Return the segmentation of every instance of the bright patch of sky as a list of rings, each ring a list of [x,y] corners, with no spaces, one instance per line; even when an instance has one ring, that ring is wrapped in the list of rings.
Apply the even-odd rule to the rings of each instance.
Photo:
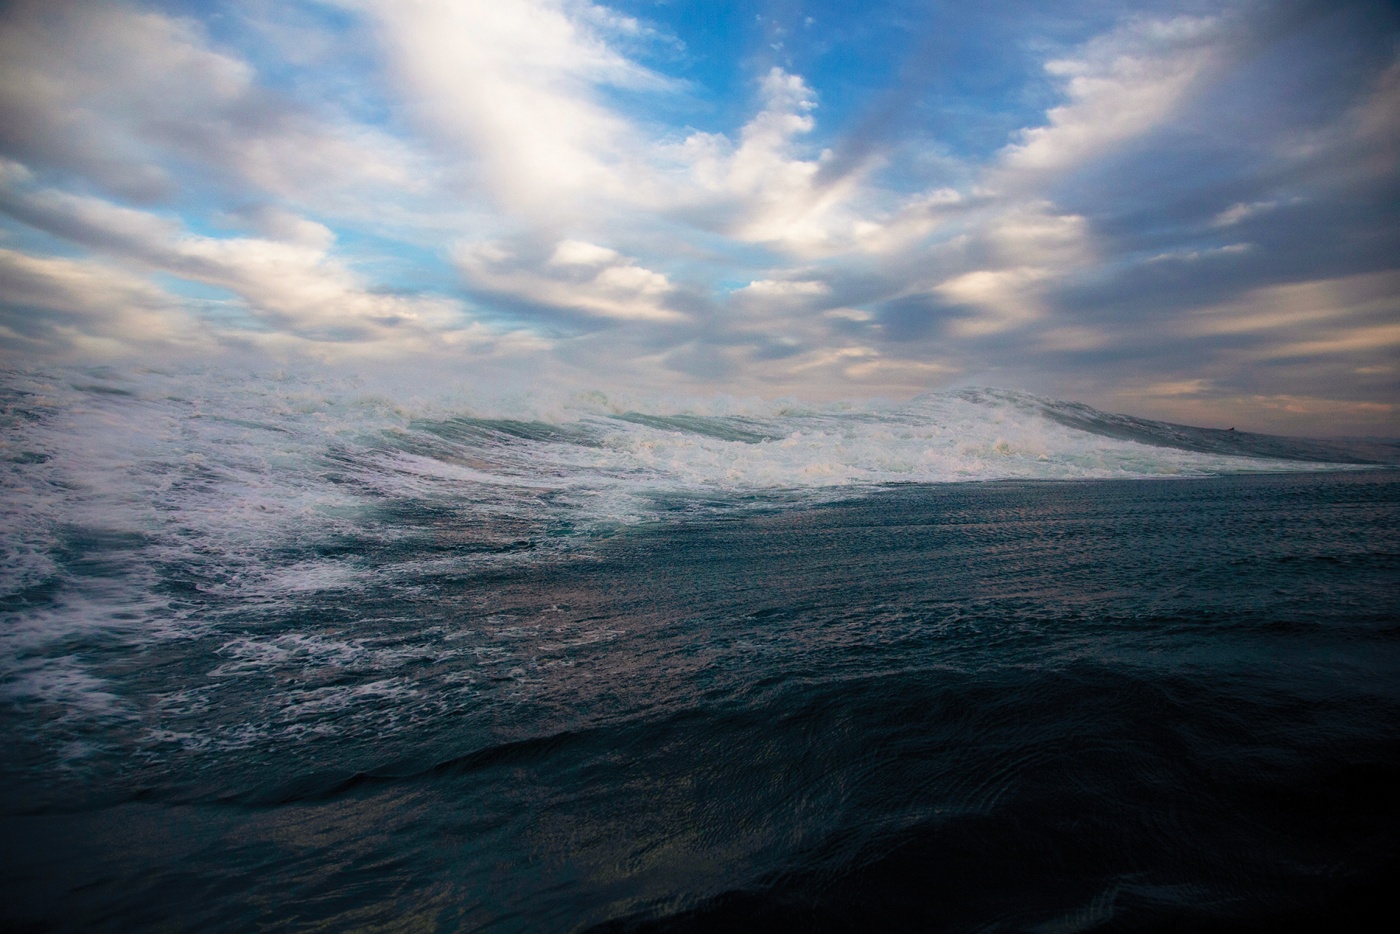
[[[225,3],[20,0],[0,10],[0,348],[14,360],[305,360],[350,371],[384,369],[478,382],[806,397],[902,395],[966,384],[1002,385],[1173,420],[1308,433],[1400,434],[1400,13],[1388,2],[939,3],[664,0],[341,0]]]

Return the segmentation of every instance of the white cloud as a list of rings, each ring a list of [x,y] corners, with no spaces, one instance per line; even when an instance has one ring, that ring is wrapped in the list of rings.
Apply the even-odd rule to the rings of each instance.
[[[879,352],[874,348],[862,346],[849,346],[839,348],[818,350],[806,355],[786,368],[789,374],[798,373],[816,368],[829,368],[835,365],[845,366],[855,362],[866,362],[879,358]]]
[[[1196,262],[1200,260],[1249,252],[1253,248],[1251,244],[1243,242],[1202,249],[1178,250],[1156,254],[1146,261],[1152,263],[1173,261],[1182,262]]]
[[[851,226],[851,247],[862,252],[873,254],[893,253],[917,243],[935,231],[948,215],[965,205],[967,201],[962,194],[950,188],[943,187],[915,195],[909,198],[890,215],[882,218],[856,219]]]
[[[1047,125],[1021,130],[1018,141],[1002,150],[1002,164],[1011,170],[1032,172],[1068,170],[1152,129],[1172,115],[1217,54],[1213,44],[1219,37],[1218,19],[1183,17],[1164,21],[1137,21],[1086,44],[1076,57],[1049,61],[1045,67],[1048,74],[1063,83],[1067,102],[1046,112]]]
[[[773,67],[758,81],[758,111],[732,138],[722,133],[694,132],[678,143],[666,132],[638,123],[610,105],[604,90],[612,86],[666,94],[678,86],[618,52],[618,39],[647,39],[647,30],[633,20],[581,0],[519,0],[511,3],[367,0],[359,5],[377,22],[408,112],[449,152],[480,191],[541,236],[595,239],[612,224],[634,224],[643,215],[681,216],[744,242],[770,244],[802,255],[845,248],[857,242],[877,251],[930,230],[934,215],[956,198],[947,189],[916,195],[889,217],[867,217],[861,208],[858,176],[819,185],[820,159],[801,151],[800,139],[814,128],[815,94],[801,76]]]
[[[1047,286],[1091,262],[1093,257],[1086,219],[1078,215],[1057,213],[1049,202],[1038,201],[1007,207],[983,220],[982,249],[990,262],[983,268],[953,275],[933,287],[931,291],[945,301],[975,309],[975,313],[953,320],[948,329],[955,336],[978,337],[1020,328],[1045,316],[1043,296]]]
[[[82,174],[113,194],[140,201],[165,198],[178,190],[180,166],[191,162],[267,192],[300,196],[329,184],[416,186],[412,162],[403,146],[374,129],[321,119],[260,87],[253,68],[243,60],[211,47],[199,24],[122,4],[83,0],[22,0],[0,13],[0,149],[27,163]]]
[[[1375,337],[1374,350],[1395,343],[1394,328],[1388,329],[1400,312],[1400,272],[1382,272],[1256,288],[1231,301],[1197,310],[1183,323],[1184,332],[1194,335],[1256,335],[1272,346],[1291,347],[1305,343],[1363,349]]]
[[[981,313],[975,316],[962,318],[952,323],[950,330],[957,336],[973,337],[1002,332],[1021,326],[1040,317],[1042,312],[1038,287],[1048,277],[1045,270],[1027,267],[997,270],[979,270],[959,275],[936,286],[934,292],[950,302],[978,307]]]
[[[1038,200],[1011,205],[985,220],[986,238],[996,259],[1006,266],[1028,266],[1046,269],[1067,269],[1086,264],[1092,260],[1089,227],[1086,218],[1077,214],[1061,213],[1048,201]]]
[[[1247,218],[1274,209],[1279,202],[1271,200],[1247,203],[1239,202],[1218,213],[1212,220],[1212,227],[1223,227],[1234,226]]]
[[[1400,63],[1363,88],[1354,72],[1328,78],[1338,89],[1296,110],[1258,79],[1273,55],[1238,56],[1253,13],[1240,9],[1213,19],[1133,19],[1045,65],[1058,105],[978,163],[993,117],[936,140],[918,76],[861,105],[838,86],[817,88],[790,64],[752,74],[750,107],[660,75],[640,63],[677,62],[675,74],[712,76],[716,67],[753,68],[754,58],[707,61],[641,21],[588,0],[332,0],[228,7],[217,21],[194,6],[96,0],[21,0],[0,9],[0,154],[0,206],[13,220],[91,251],[97,260],[37,256],[43,237],[3,225],[5,338],[16,346],[112,346],[146,339],[184,348],[234,339],[400,353],[449,346],[540,347],[536,333],[553,332],[550,360],[582,380],[643,372],[660,387],[670,378],[811,392],[926,386],[954,370],[1032,364],[1035,355],[1157,340],[1164,327],[1190,349],[1142,352],[1142,379],[1181,382],[1210,361],[1180,361],[1199,346],[1247,366],[1286,353],[1331,356],[1328,374],[1393,372],[1393,309],[1334,284],[1305,292],[1252,293],[1181,324],[1183,297],[1143,295],[1143,289],[1198,270],[1199,294],[1233,294],[1285,266],[1312,219],[1291,211],[1300,228],[1281,236],[1282,207],[1307,198],[1330,224],[1394,177]],[[1222,145],[1268,168],[1277,190],[1207,172],[1188,178],[1171,170],[1181,153],[1207,161]],[[1150,139],[1168,184],[1139,181],[1145,164],[1116,160],[1090,179],[1059,174]],[[469,302],[533,325],[504,335],[473,322]],[[463,284],[471,299],[379,287],[435,280]],[[842,139],[832,139],[817,91],[840,94]],[[1380,255],[1385,244],[1369,214],[1353,242]],[[1263,133],[1236,139],[1225,120],[1243,115]],[[987,103],[959,98],[955,81],[945,116]],[[1210,223],[1221,247],[1186,242]],[[1225,93],[1201,93],[1219,76],[1229,80]],[[1157,132],[1177,120],[1196,134]],[[1325,198],[1345,186],[1352,203]],[[1085,304],[1069,307],[1069,285]]]
[[[134,344],[192,351],[208,348],[211,344],[206,333],[173,296],[146,279],[107,263],[28,255],[18,251],[0,248],[0,339],[16,348],[64,355],[76,349],[101,356],[118,353]]]
[[[638,31],[635,22],[585,2],[464,0],[366,1],[360,5],[374,16],[411,114],[479,172],[483,190],[515,210],[555,216],[576,207],[576,201],[606,197],[630,197],[631,179],[645,181],[650,174],[634,165],[649,148],[629,122],[604,105],[598,90],[603,86],[660,89],[668,82],[610,48],[606,31]]]
[[[285,241],[251,237],[217,238],[191,234],[169,219],[97,199],[48,190],[0,190],[0,208],[30,224],[135,266],[220,288],[238,296],[247,315],[306,341],[380,340],[389,348],[412,336],[445,335],[468,329],[471,324],[458,302],[439,297],[385,294],[370,290],[358,275],[329,253],[327,244],[312,222],[281,213],[278,222],[302,234],[312,230],[311,240]]]
[[[801,277],[805,273],[795,270],[790,273],[792,278],[755,280],[729,294],[729,308],[737,314],[729,325],[737,332],[775,330],[790,340],[800,333],[802,345],[823,342],[825,329],[819,326],[819,313],[831,304],[832,287],[825,281]]]
[[[686,315],[667,304],[678,291],[665,275],[643,267],[614,250],[584,241],[567,240],[557,243],[548,257],[542,262],[493,242],[460,245],[454,255],[459,270],[474,287],[535,305],[594,317],[638,321],[681,321]]]
[[[735,292],[736,295],[742,295],[762,299],[808,298],[819,297],[830,293],[830,286],[824,282],[813,280],[779,280],[766,279],[753,281]]]
[[[741,129],[737,147],[724,134],[692,134],[675,154],[700,190],[692,197],[730,203],[725,232],[743,241],[770,244],[800,255],[810,255],[849,245],[860,219],[848,207],[860,179],[852,175],[827,186],[818,184],[820,161],[801,158],[796,151],[796,140],[813,129],[816,96],[801,77],[774,66],[760,81],[761,110]],[[863,231],[868,237],[874,234],[874,225],[868,224]]]
[[[868,322],[873,320],[874,316],[868,311],[862,309],[848,308],[837,308],[823,312],[823,317],[832,320],[858,322]]]
[[[565,240],[558,243],[549,260],[549,265],[566,266],[587,266],[594,267],[612,264],[620,260],[620,254],[615,250],[579,240]]]
[[[336,238],[334,232],[325,225],[296,214],[289,210],[275,205],[259,205],[245,208],[230,214],[229,219],[251,227],[270,239],[324,250],[330,247]]]
[[[870,253],[891,251],[929,233],[960,196],[946,188],[905,196],[865,191],[859,172],[825,183],[819,177],[825,154],[806,153],[801,139],[815,127],[816,95],[802,77],[774,66],[758,80],[758,112],[734,134],[694,132],[678,143],[668,133],[634,121],[607,102],[607,87],[666,93],[678,86],[621,54],[618,45],[656,37],[636,21],[582,0],[520,0],[512,3],[366,0],[352,4],[371,13],[409,113],[433,137],[481,193],[539,236],[597,239],[614,224],[633,225],[643,216],[679,216],[742,242],[767,244],[801,256],[855,249]],[[887,211],[872,210],[876,201],[894,202]]]
[[[813,382],[830,387],[833,396],[841,391],[837,387],[861,385],[895,388],[905,392],[926,391],[930,386],[939,384],[958,372],[957,367],[944,362],[928,359],[911,360],[887,356],[875,347],[857,344],[818,348],[793,357],[785,366],[769,375],[768,380],[777,386],[811,386]]]

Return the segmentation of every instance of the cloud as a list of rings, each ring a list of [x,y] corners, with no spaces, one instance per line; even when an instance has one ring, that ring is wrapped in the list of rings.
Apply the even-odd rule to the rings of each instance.
[[[941,187],[915,194],[907,198],[892,212],[885,215],[856,219],[851,226],[851,249],[870,254],[892,254],[918,244],[951,219],[973,208],[976,199],[967,197],[952,188]]]
[[[1400,342],[1400,273],[1392,271],[1255,288],[1234,300],[1194,311],[1183,323],[1183,331],[1194,336],[1231,336],[1246,338],[1249,355],[1268,358],[1346,354],[1383,362],[1395,359]]]
[[[1212,219],[1211,226],[1216,227],[1227,227],[1236,225],[1247,218],[1272,210],[1278,206],[1278,202],[1274,200],[1247,203],[1238,202],[1218,214]]]
[[[815,129],[816,94],[801,76],[774,66],[757,80],[757,111],[732,137],[720,132],[690,132],[678,143],[672,132],[623,113],[608,96],[613,88],[648,95],[672,95],[682,86],[629,59],[618,46],[650,38],[647,29],[596,4],[558,0],[525,0],[513,4],[435,2],[393,3],[370,0],[351,4],[372,18],[409,113],[459,169],[472,188],[492,200],[517,224],[541,237],[607,237],[608,225],[633,225],[672,217],[744,243],[764,244],[801,257],[854,249],[870,252],[892,251],[928,233],[962,196],[945,186],[908,195],[865,190],[861,172],[845,172],[836,180],[818,178],[829,153],[810,151],[801,140]]]
[[[1383,150],[1394,156],[1400,144],[1400,52],[1396,52],[1395,60],[1384,70],[1375,83],[1374,88],[1354,111],[1355,128],[1353,133],[1357,139],[1376,142]],[[1390,166],[1395,165],[1392,159]]]
[[[492,200],[525,227],[543,235],[598,237],[608,224],[634,224],[646,218],[675,217],[747,243],[769,244],[801,255],[838,248],[858,239],[870,243],[927,230],[931,214],[947,203],[948,191],[920,196],[887,223],[850,207],[860,180],[853,175],[834,184],[816,183],[822,160],[802,151],[798,140],[813,130],[816,96],[801,76],[774,67],[758,79],[758,110],[732,138],[721,132],[691,132],[677,143],[674,134],[622,112],[608,96],[619,87],[635,94],[670,95],[682,87],[619,52],[619,40],[645,40],[647,31],[632,20],[585,1],[525,0],[516,3],[368,2],[355,4],[376,22],[395,79],[418,126],[457,164],[471,188]]]
[[[276,205],[262,204],[246,206],[228,213],[227,218],[236,224],[248,226],[272,240],[306,246],[315,249],[327,249],[335,242],[335,234],[329,227]]]
[[[120,4],[95,0],[21,0],[0,13],[0,150],[23,163],[82,176],[112,195],[142,203],[168,199],[178,194],[185,166],[196,165],[267,192],[296,196],[327,182],[413,187],[415,178],[404,148],[371,128],[324,121],[259,86],[251,65],[239,58],[212,48],[198,23]]]
[[[607,41],[608,33],[639,33],[636,22],[586,2],[569,3],[534,0],[501,3],[488,0],[394,2],[367,0],[356,4],[375,20],[398,86],[411,103],[408,111],[432,136],[471,166],[481,190],[513,210],[548,216],[566,212],[580,200],[631,198],[634,178],[644,182],[651,173],[643,166],[649,147],[634,127],[605,104],[600,91],[606,87],[661,91],[671,83],[615,51]]]
[[[613,249],[579,240],[563,240],[545,257],[527,247],[517,252],[497,242],[466,243],[456,249],[454,256],[460,272],[475,289],[544,309],[620,321],[676,322],[684,319],[686,314],[669,304],[679,292],[665,275],[643,267]]]
[[[324,232],[311,222],[279,212],[273,219],[296,239],[285,240],[251,237],[216,238],[188,233],[176,221],[95,198],[42,189],[17,189],[12,185],[0,190],[0,209],[32,226],[120,260],[126,267],[159,272],[228,291],[237,297],[248,320],[309,342],[382,341],[386,350],[405,341],[445,340],[479,331],[457,301],[438,297],[376,292],[329,252]],[[112,310],[113,320],[121,320],[122,308]],[[175,302],[167,301],[158,307],[169,310]],[[149,300],[136,305],[156,309]]]
[[[213,345],[203,327],[170,295],[149,281],[111,264],[50,257],[37,257],[0,247],[0,342],[19,352],[63,357],[78,353],[102,358],[137,345],[189,352],[206,351]]]
[[[742,241],[770,245],[799,256],[811,256],[848,248],[858,239],[871,244],[888,231],[887,225],[861,215],[858,204],[861,174],[848,171],[832,181],[819,179],[823,160],[831,157],[825,152],[818,159],[802,158],[797,141],[815,128],[816,96],[802,77],[773,66],[759,83],[761,110],[740,129],[737,146],[724,134],[693,133],[675,153],[697,191],[689,197],[696,202],[721,206],[721,231]],[[906,228],[919,226],[919,216],[949,200],[946,192],[918,197],[897,222]]]
[[[1221,246],[1198,249],[1184,249],[1160,253],[1148,258],[1147,262],[1153,263],[1170,261],[1185,262],[1196,262],[1204,259],[1248,252],[1253,246],[1248,243],[1234,243]]]
[[[1168,20],[1137,20],[1085,44],[1076,57],[1052,60],[1045,65],[1045,72],[1062,83],[1067,102],[1046,112],[1047,125],[1021,130],[1018,140],[1001,150],[1002,165],[1015,172],[1052,172],[1072,169],[1158,126],[1176,110],[1218,54],[1214,46],[1220,37],[1219,20],[1212,18],[1180,17]]]
[[[979,270],[959,275],[936,286],[933,291],[952,303],[979,307],[979,315],[959,319],[951,325],[952,333],[966,338],[1001,332],[1023,325],[1040,317],[1043,313],[1038,300],[1037,287],[1046,277],[1046,271],[1030,267],[1018,267],[1004,270]]]
[[[1120,404],[1148,415],[1184,424],[1226,426],[1246,422],[1256,430],[1288,434],[1319,433],[1318,426],[1329,426],[1324,434],[1332,436],[1363,435],[1379,426],[1395,426],[1400,415],[1400,404],[1350,399],[1343,393],[1333,395],[1292,392],[1250,392],[1209,380],[1186,380],[1178,382],[1156,383],[1141,387],[1125,387],[1119,394]]]
[[[765,279],[753,281],[735,292],[736,296],[764,301],[768,300],[784,301],[794,299],[805,299],[816,298],[830,294],[831,288],[827,283],[816,280],[782,280]]]
[[[1312,170],[1315,181],[1330,185],[1372,185],[1378,180],[1386,181],[1394,179],[1396,165],[1400,163],[1400,57],[1399,51],[1392,53],[1387,65],[1359,96],[1357,100],[1334,120],[1320,126],[1310,127],[1284,138],[1276,156],[1282,161]]]
[[[589,0],[334,0],[221,8],[97,0],[21,0],[0,10],[0,241],[4,250],[4,341],[22,353],[108,353],[118,346],[220,347],[242,341],[305,351],[407,357],[533,353],[571,380],[831,395],[933,388],[960,377],[1109,400],[1105,386],[1200,386],[1177,400],[1394,396],[1394,281],[1366,278],[1394,267],[1400,69],[1393,16],[1376,3],[1316,16],[1273,4],[1231,4],[1209,17],[1176,16],[1191,5],[1168,2],[1160,19],[1118,2],[1009,20],[972,9],[937,21],[949,31],[922,40],[882,2],[862,11],[856,36],[795,28],[768,52],[782,17],[747,26],[762,49],[713,36],[673,6],[646,6],[651,23]]]
[[[975,313],[959,317],[948,324],[949,333],[961,337],[975,338],[1020,328],[1047,315],[1043,294],[1049,285],[1092,261],[1087,221],[1082,216],[1057,213],[1049,202],[1039,201],[1003,208],[987,220],[975,252],[983,255],[985,266],[951,276],[930,289],[942,302],[974,309]]]

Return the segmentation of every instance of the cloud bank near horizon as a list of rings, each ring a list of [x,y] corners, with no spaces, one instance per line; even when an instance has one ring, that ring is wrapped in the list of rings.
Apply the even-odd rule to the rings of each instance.
[[[542,380],[588,388],[823,397],[903,394],[977,382],[1019,388],[1174,420],[1309,433],[1400,434],[1400,15],[1388,4],[1239,3],[1069,4],[1053,13],[1014,1],[992,14],[887,0],[852,8],[834,3],[338,0],[334,2],[142,3],[21,0],[0,12],[0,345],[11,360],[312,360],[339,367],[432,370],[466,381]]]

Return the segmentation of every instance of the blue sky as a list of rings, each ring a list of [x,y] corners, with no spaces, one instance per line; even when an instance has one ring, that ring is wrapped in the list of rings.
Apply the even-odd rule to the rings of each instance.
[[[824,398],[896,396],[971,384],[1017,388],[1171,420],[1311,434],[1400,434],[1400,14],[1391,3],[1117,3],[747,2],[336,0],[332,2],[136,3],[14,2],[0,10],[0,345],[12,361],[298,363],[492,389],[544,385],[589,389]]]

